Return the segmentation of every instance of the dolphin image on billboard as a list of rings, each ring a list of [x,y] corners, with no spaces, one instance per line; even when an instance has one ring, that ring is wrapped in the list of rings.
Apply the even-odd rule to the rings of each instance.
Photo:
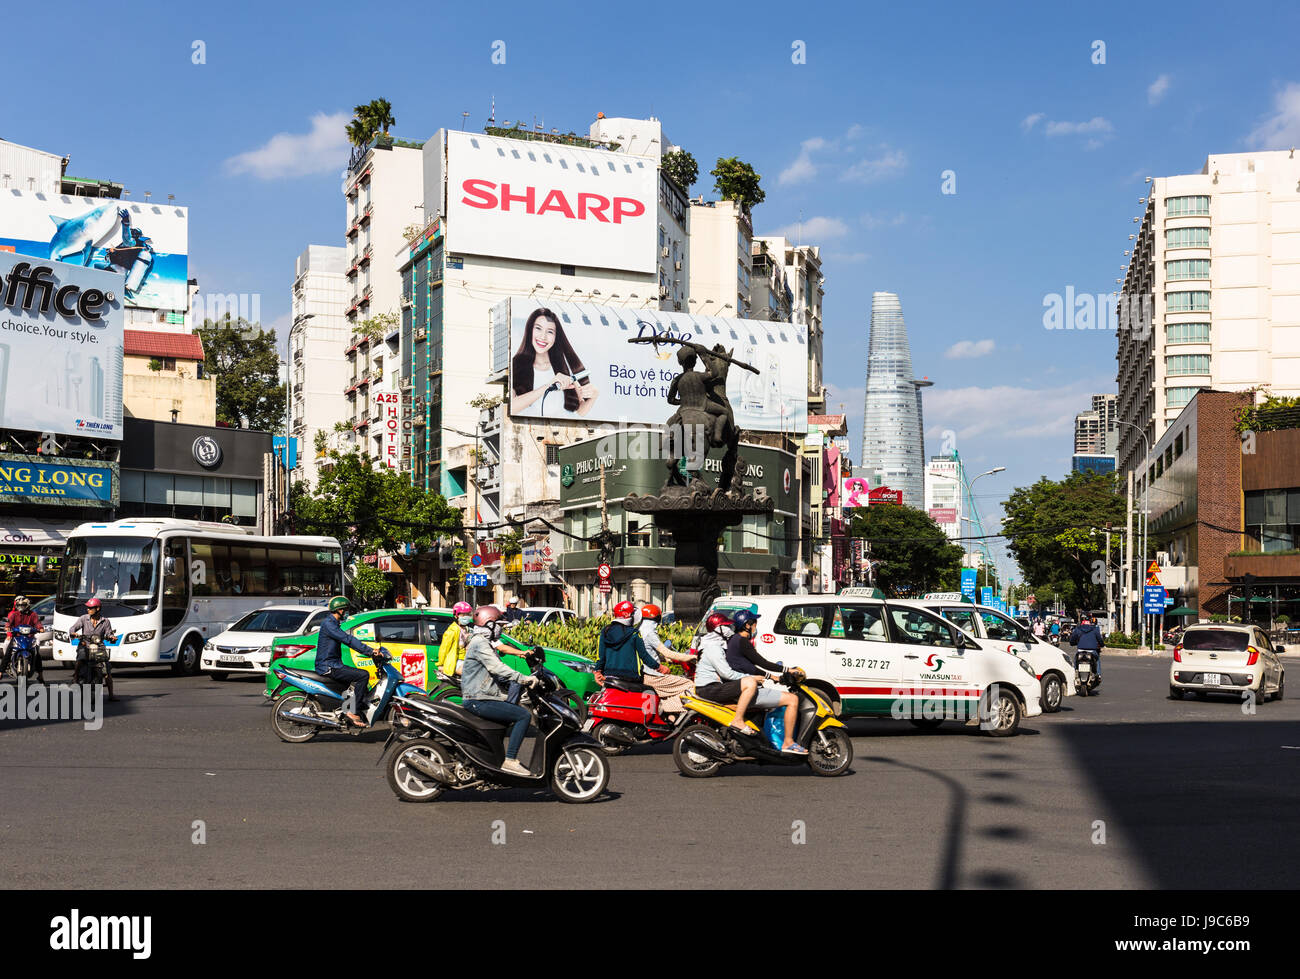
[[[707,345],[721,344],[734,358],[758,368],[758,374],[735,370],[729,372],[727,393],[739,428],[754,431],[802,433],[807,431],[807,328],[796,324],[565,302],[542,302],[517,296],[507,300],[509,321],[510,413],[517,418],[581,419],[588,423],[665,424],[675,409],[665,400],[673,378],[679,373],[676,344],[629,344],[627,339],[645,336],[673,337]]]

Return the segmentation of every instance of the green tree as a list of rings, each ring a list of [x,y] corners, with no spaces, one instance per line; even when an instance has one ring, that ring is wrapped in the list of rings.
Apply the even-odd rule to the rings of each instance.
[[[352,583],[355,596],[363,606],[372,607],[378,604],[386,595],[390,587],[390,583],[386,575],[374,566],[360,561],[354,567],[352,574]]]
[[[1009,536],[1009,549],[1038,596],[1044,588],[1059,596],[1069,608],[1095,608],[1105,602],[1104,525],[1123,526],[1126,502],[1116,494],[1116,475],[1108,473],[1074,473],[1057,482],[1044,477],[1028,488],[1017,487],[1004,504],[1003,532]]]
[[[677,148],[664,154],[661,160],[661,167],[664,173],[676,183],[683,191],[688,193],[698,178],[699,169],[697,162],[691,153],[681,148]]]
[[[392,112],[392,105],[388,100],[380,98],[354,107],[354,117],[345,129],[350,143],[355,146],[365,146],[378,131],[387,136],[390,128],[397,122]]]
[[[216,380],[216,421],[237,427],[246,419],[250,429],[273,432],[282,430],[285,423],[286,393],[284,384],[279,381],[280,360],[277,348],[275,331],[262,329],[260,324],[251,324],[242,318],[233,319],[228,312],[220,321],[205,320],[198,332],[205,351],[204,371]]]
[[[945,573],[959,566],[964,551],[949,540],[940,526],[924,512],[913,508],[890,504],[880,504],[853,511],[849,536],[866,540],[870,547],[870,558],[875,564],[875,584],[890,596],[919,595],[934,588]]]
[[[295,532],[334,536],[344,543],[349,558],[385,550],[393,554],[409,543],[417,553],[431,550],[439,540],[460,530],[459,513],[450,507],[442,496],[413,486],[406,476],[394,469],[376,469],[354,449],[346,453],[331,451],[329,455],[331,465],[321,471],[315,488],[308,490],[300,484],[294,487]]]
[[[755,172],[752,166],[734,157],[729,158],[718,158],[716,166],[709,174],[715,178],[715,190],[722,199],[738,202],[746,213],[765,200],[765,193],[760,187],[761,176]]]

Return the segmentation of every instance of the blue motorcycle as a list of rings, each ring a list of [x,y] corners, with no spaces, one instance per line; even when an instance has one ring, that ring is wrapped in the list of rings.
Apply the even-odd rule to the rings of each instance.
[[[371,691],[364,714],[368,728],[359,728],[348,722],[342,709],[343,698],[349,685],[312,671],[281,666],[273,668],[273,673],[280,682],[272,696],[271,727],[278,738],[289,743],[308,742],[322,730],[341,731],[355,735],[387,718],[391,710],[394,696],[424,696],[422,687],[404,682],[400,672],[392,666],[392,658],[383,646],[372,659],[379,668],[378,682]]]
[[[19,678],[29,678],[35,673],[39,675],[41,671],[37,646],[37,629],[30,626],[15,626],[9,631],[12,642],[11,652],[15,676]]]

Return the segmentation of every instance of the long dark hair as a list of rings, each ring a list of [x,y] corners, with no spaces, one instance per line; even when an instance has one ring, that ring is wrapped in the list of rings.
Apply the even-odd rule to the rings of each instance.
[[[544,317],[553,321],[556,327],[556,339],[548,354],[552,369],[557,374],[565,374],[575,377],[584,372],[585,368],[566,336],[559,317],[548,308],[540,307],[530,314],[520,346],[512,359],[513,381],[513,391],[517,395],[533,391],[535,351],[532,342],[534,326],[537,320]],[[564,389],[564,409],[570,412],[576,411],[580,405],[578,391],[574,388]]]

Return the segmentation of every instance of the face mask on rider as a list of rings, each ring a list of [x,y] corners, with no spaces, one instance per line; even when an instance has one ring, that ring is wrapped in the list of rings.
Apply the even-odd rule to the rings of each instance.
[[[729,639],[735,634],[733,628],[728,625],[723,625],[719,627],[719,633],[725,639]]]
[[[457,617],[458,624],[463,627],[469,626],[472,622],[472,615],[466,614]]]

